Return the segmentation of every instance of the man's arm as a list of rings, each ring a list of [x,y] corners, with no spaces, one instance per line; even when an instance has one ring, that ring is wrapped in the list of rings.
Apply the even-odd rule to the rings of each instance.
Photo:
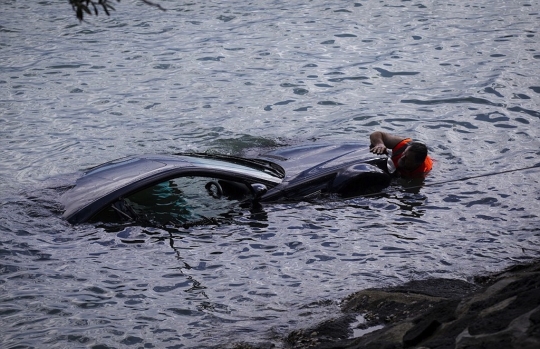
[[[379,131],[375,131],[370,135],[370,139],[371,145],[370,150],[371,152],[379,155],[387,153],[387,148],[392,149],[400,142],[407,138],[393,135]]]

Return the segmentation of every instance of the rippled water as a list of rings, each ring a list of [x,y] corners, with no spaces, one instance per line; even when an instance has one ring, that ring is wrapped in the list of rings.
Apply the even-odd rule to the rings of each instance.
[[[540,255],[540,189],[538,168],[441,184],[446,181],[540,164],[540,45],[539,41],[540,5],[538,1],[357,1],[209,1],[193,2],[158,1],[169,10],[163,12],[136,2],[119,2],[116,12],[80,23],[62,1],[12,1],[0,3],[0,329],[2,347],[192,347],[230,344],[236,341],[276,341],[293,329],[306,327],[337,312],[337,301],[356,290],[430,277],[470,278],[475,274],[495,271]],[[84,169],[128,154],[211,149],[234,154],[253,154],[262,149],[327,139],[365,139],[376,128],[427,141],[436,165],[422,188],[409,188],[414,183],[398,182],[384,196],[267,206],[264,214],[253,216],[242,210],[230,224],[166,230],[129,226],[71,226],[60,219],[59,196]]]

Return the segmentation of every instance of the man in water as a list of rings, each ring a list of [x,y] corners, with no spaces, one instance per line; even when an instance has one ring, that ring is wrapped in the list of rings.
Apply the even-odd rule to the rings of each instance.
[[[432,169],[433,162],[431,158],[427,155],[428,151],[425,144],[418,142],[413,142],[412,139],[393,135],[379,131],[375,131],[370,136],[370,151],[377,155],[387,154],[391,160],[389,163],[389,172],[394,172],[391,168],[393,164],[395,172],[404,177],[418,177],[423,176]]]

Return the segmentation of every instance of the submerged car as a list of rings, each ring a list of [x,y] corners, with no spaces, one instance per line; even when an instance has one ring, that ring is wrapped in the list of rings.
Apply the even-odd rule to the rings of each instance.
[[[148,220],[164,223],[168,221],[184,223],[203,217],[208,217],[233,206],[292,200],[307,200],[328,192],[350,197],[379,191],[390,184],[391,178],[387,170],[387,159],[370,153],[368,145],[354,142],[336,144],[332,143],[302,145],[282,148],[251,158],[205,153],[184,153],[172,155],[144,155],[128,157],[105,163],[90,170],[77,180],[74,186],[63,195],[61,200],[65,208],[63,218],[73,224],[98,221],[134,220],[136,216],[144,215]]]

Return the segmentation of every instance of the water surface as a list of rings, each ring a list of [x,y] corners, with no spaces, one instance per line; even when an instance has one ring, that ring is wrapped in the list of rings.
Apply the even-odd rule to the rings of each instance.
[[[291,330],[305,327],[338,312],[337,301],[356,290],[397,284],[414,279],[445,277],[469,280],[475,275],[498,270],[540,256],[540,189],[537,168],[442,184],[456,179],[528,167],[540,162],[540,48],[539,39],[540,7],[538,1],[418,1],[292,1],[246,2],[241,1],[159,2],[169,10],[163,12],[136,2],[119,2],[116,12],[79,23],[66,4],[54,1],[26,2],[5,0],[0,6],[0,248],[0,338],[3,347],[194,347],[229,344],[240,340],[277,342]],[[164,229],[136,226],[70,225],[62,220],[58,197],[85,169],[109,160],[140,153],[171,153],[190,150],[245,154],[287,145],[338,139],[365,140],[376,129],[416,138],[428,144],[436,165],[422,188],[408,188],[415,183],[397,182],[383,196],[272,205],[256,216],[241,210],[226,224]]]

